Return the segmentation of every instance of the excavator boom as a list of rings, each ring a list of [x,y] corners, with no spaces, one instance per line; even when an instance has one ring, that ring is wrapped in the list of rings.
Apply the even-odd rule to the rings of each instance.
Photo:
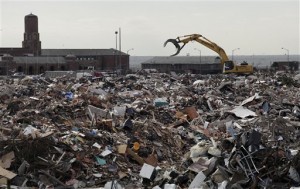
[[[215,43],[211,41],[203,36],[199,34],[190,34],[192,35],[187,35],[178,37],[174,39],[169,39],[165,41],[164,45],[165,47],[168,43],[172,43],[175,46],[177,50],[175,54],[171,55],[172,56],[177,56],[186,44],[192,41],[196,41],[201,44],[217,53],[220,57],[221,59],[221,63],[223,67],[223,73],[227,73],[250,74],[253,73],[253,67],[250,65],[237,65],[232,62],[228,57],[226,53],[223,48],[222,48]]]

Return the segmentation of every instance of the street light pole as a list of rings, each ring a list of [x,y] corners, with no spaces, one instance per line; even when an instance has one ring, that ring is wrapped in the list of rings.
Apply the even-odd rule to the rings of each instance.
[[[287,51],[287,59],[289,63],[289,50],[283,47],[281,48]]]
[[[240,48],[236,48],[232,50],[232,62],[233,60],[234,51],[239,50],[240,50]]]
[[[116,41],[115,55],[115,64],[113,69],[114,69],[115,72],[117,65],[117,46],[118,48],[117,44],[118,36],[118,31],[115,31],[116,39],[115,43]]]
[[[117,45],[118,35],[118,31],[115,31],[116,38],[115,43],[116,41],[116,48],[115,48],[117,51]]]
[[[133,48],[127,50],[127,56],[128,54],[127,59],[127,64],[123,66],[127,69],[129,69],[130,59],[129,55],[130,57],[129,52],[130,51],[135,49]]]
[[[196,48],[193,49],[199,51],[200,55],[200,65],[201,63],[201,50],[200,50]]]
[[[130,52],[128,51],[134,50],[134,48],[130,48],[132,49],[127,50],[127,54]]]
[[[121,28],[119,28],[119,67],[120,71],[119,69],[120,73],[122,69],[122,58],[121,43]]]

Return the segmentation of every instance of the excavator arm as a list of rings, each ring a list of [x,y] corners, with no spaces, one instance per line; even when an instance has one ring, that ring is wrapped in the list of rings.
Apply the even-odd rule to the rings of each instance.
[[[224,64],[224,62],[229,61],[229,59],[223,48],[222,48],[215,43],[209,40],[203,36],[199,34],[190,34],[192,35],[187,35],[179,37],[178,37],[175,39],[168,39],[164,44],[165,47],[168,43],[173,43],[177,50],[175,54],[174,54],[170,56],[175,56],[179,54],[182,48],[188,43],[192,41],[197,41],[197,42],[218,53],[221,58],[221,63]]]
[[[233,61],[229,59],[226,53],[223,48],[222,48],[215,43],[209,40],[203,36],[199,34],[190,34],[192,35],[187,35],[178,37],[174,39],[169,39],[165,41],[164,46],[165,46],[169,43],[170,43],[174,44],[177,50],[175,54],[171,55],[172,56],[177,56],[186,44],[192,41],[195,41],[201,44],[217,53],[218,53],[221,59],[221,63],[223,67],[223,73],[230,73],[245,74],[249,74],[253,73],[253,69],[252,65],[236,65]]]

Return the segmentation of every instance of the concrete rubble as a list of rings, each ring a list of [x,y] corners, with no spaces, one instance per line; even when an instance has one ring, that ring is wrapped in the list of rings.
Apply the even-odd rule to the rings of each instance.
[[[271,188],[300,188],[300,89],[299,74],[279,73],[259,73],[248,76],[218,75],[174,75],[138,72],[124,76],[110,77],[94,80],[82,79],[78,80],[62,77],[58,78],[26,77],[22,79],[11,79],[1,80],[0,91],[0,188],[49,189],[75,189],[80,188],[109,189],[113,188],[124,189],[140,188],[157,189],[187,189]]]

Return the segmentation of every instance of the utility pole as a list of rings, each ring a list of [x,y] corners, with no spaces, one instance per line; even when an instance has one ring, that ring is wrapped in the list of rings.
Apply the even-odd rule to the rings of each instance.
[[[119,66],[120,72],[122,69],[122,59],[121,44],[121,28],[119,28]]]

